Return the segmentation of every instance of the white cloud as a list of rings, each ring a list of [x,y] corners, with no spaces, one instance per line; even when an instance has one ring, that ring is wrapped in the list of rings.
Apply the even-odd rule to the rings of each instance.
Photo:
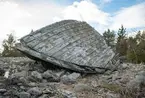
[[[1,44],[2,40],[7,36],[5,35],[11,33],[11,31],[15,31],[16,36],[20,38],[21,37],[27,34],[33,29],[35,30],[47,25],[53,22],[53,17],[57,16],[63,9],[63,6],[60,6],[53,3],[43,3],[45,2],[39,3],[34,3],[28,4],[20,2],[14,2],[14,0],[10,0],[6,1],[0,2],[0,30],[1,34],[0,38],[0,42]]]
[[[121,25],[122,24],[125,26],[123,27],[130,28],[134,28],[145,27],[145,10],[144,12],[145,7],[145,3],[140,3],[142,4],[135,5],[127,8],[123,8],[115,14],[116,15],[112,17],[112,26],[111,24],[110,28],[115,29],[119,28]]]
[[[54,18],[57,20],[68,19],[74,19],[88,22],[90,24],[96,24],[98,25],[95,25],[101,29],[99,29],[99,31],[102,31],[102,29],[104,27],[107,25],[108,25],[109,21],[110,14],[100,10],[98,6],[90,1],[91,0],[82,0],[84,1],[76,2],[75,2],[71,5],[66,7],[63,12],[62,12],[60,16]],[[99,27],[102,27],[102,28],[101,28]]]
[[[66,7],[62,13],[57,17],[55,17],[55,20],[70,19],[83,20],[94,26],[100,33],[102,33],[107,29],[109,28],[114,30],[118,30],[123,23],[124,27],[129,29],[132,28],[137,28],[145,26],[145,10],[144,12],[145,7],[145,3],[143,3],[129,7],[120,9],[120,10],[112,14],[110,13],[105,12],[101,10],[100,10],[99,6],[98,6],[89,0],[82,0],[84,1],[76,2],[75,2],[71,5]],[[100,0],[103,2],[110,2],[113,0]]]

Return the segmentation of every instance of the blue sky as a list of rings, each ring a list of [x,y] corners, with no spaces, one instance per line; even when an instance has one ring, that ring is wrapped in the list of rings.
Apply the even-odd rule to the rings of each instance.
[[[103,0],[94,0],[90,0],[97,5],[99,5],[103,4],[103,7],[101,9],[107,12],[112,13],[119,10],[124,7],[128,7],[134,5],[144,2],[145,2],[145,0],[104,0],[105,1],[106,1],[104,5],[103,2],[104,4]],[[75,1],[82,1],[80,0],[52,0],[59,4],[65,5],[69,5],[73,3]]]
[[[8,34],[12,32],[19,38],[29,33],[32,29],[36,30],[50,24],[55,22],[58,21],[66,19],[73,19],[81,21],[85,21],[95,28],[98,31],[102,34],[103,32],[109,28],[112,30],[116,30],[117,31],[119,27],[123,24],[126,29],[127,27],[128,34],[133,35],[134,31],[141,30],[145,30],[145,0],[4,0],[0,1],[0,31],[2,32],[0,38],[0,44],[2,41],[6,36],[6,34]]]

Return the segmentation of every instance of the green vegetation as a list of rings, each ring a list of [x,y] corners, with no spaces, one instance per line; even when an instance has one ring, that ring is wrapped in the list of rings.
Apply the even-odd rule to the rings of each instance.
[[[115,37],[115,32],[114,31],[110,31],[109,29],[103,33],[103,36],[108,46],[110,46],[112,48],[116,47],[115,52],[119,54],[119,56],[124,56],[126,57],[128,62],[137,63],[145,62],[145,31],[141,31],[143,32],[139,31],[135,36],[136,37],[127,37],[126,34],[127,36],[126,32],[126,28],[122,27],[124,26],[122,24],[121,29],[120,27]],[[116,37],[116,42],[115,44],[115,39]]]
[[[16,39],[14,35],[12,34],[13,33],[9,34],[7,39],[3,40],[2,47],[3,45],[3,49],[1,55],[1,56],[6,57],[18,57],[23,56],[15,47],[16,43]]]
[[[114,48],[115,44],[115,32],[114,31],[110,31],[110,29],[109,29],[103,33],[103,36],[108,46],[111,46],[109,47]]]

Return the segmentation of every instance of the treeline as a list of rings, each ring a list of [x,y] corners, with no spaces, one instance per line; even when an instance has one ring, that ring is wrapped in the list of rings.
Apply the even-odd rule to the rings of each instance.
[[[137,63],[145,62],[145,31],[138,31],[136,35],[131,37],[127,37],[126,27],[125,29],[122,24],[121,29],[120,27],[117,33],[116,33],[113,31],[112,31],[109,29],[103,33],[103,36],[108,46],[110,46],[118,55],[119,53],[120,58],[121,56],[124,57],[125,57],[128,62]]]

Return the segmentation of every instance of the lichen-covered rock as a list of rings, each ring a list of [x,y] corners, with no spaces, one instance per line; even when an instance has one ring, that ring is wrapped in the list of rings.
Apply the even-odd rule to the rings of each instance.
[[[65,20],[49,25],[29,34],[20,39],[21,44],[17,44],[17,49],[26,54],[27,56],[37,60],[41,60],[50,63],[46,66],[53,66],[49,64],[52,64],[59,67],[64,68],[75,71],[86,73],[103,73],[107,70],[113,70],[116,68],[115,59],[114,60],[115,53],[106,45],[105,41],[101,35],[93,28],[88,24],[85,22],[78,21],[74,20]]]

